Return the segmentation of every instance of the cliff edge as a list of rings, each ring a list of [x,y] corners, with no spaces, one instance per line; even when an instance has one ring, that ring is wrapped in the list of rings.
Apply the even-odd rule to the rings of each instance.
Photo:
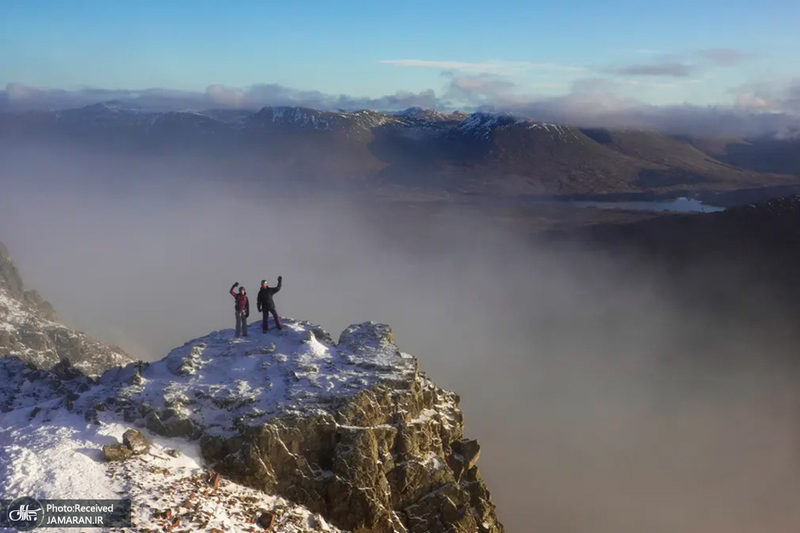
[[[299,503],[342,530],[382,532],[503,532],[488,491],[476,465],[481,451],[478,442],[464,437],[464,422],[457,395],[439,388],[421,371],[415,358],[398,350],[389,326],[372,322],[353,325],[343,331],[336,343],[323,329],[307,322],[287,319],[283,331],[235,339],[232,330],[222,330],[188,343],[154,364],[139,363],[106,372],[100,380],[101,388],[83,398],[85,411],[91,416],[111,408],[129,421],[162,436],[195,439],[207,464],[230,480]]]
[[[477,441],[466,438],[458,396],[435,385],[421,370],[415,357],[398,350],[388,325],[370,322],[349,326],[336,341],[320,327],[305,321],[285,319],[284,330],[235,339],[232,330],[217,331],[175,349],[163,359],[154,363],[137,362],[105,371],[98,379],[84,376],[66,361],[49,371],[34,369],[13,357],[0,362],[2,405],[0,440],[4,443],[8,498],[24,491],[47,495],[55,490],[49,485],[74,487],[70,457],[85,462],[86,458],[68,450],[106,449],[119,457],[102,456],[81,468],[80,477],[95,468],[97,481],[81,485],[88,498],[96,486],[132,497],[136,531],[160,530],[167,508],[177,531],[249,530],[254,511],[240,511],[248,501],[268,511],[286,531],[419,532],[504,532],[488,490],[477,467],[481,449]],[[155,456],[130,454],[123,444],[110,445],[131,428],[139,428],[154,444]],[[31,453],[40,459],[41,481],[29,477]],[[180,448],[192,461],[169,458],[167,450]],[[202,481],[220,474],[212,489]]]

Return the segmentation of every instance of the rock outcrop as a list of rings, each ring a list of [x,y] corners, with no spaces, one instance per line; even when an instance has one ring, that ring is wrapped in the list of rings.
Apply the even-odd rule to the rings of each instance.
[[[181,437],[195,443],[206,466],[215,472],[215,489],[220,480],[287,500],[339,531],[390,533],[499,533],[503,531],[487,488],[477,467],[481,451],[478,442],[465,437],[463,416],[457,394],[437,387],[419,368],[417,359],[399,350],[387,325],[370,322],[349,326],[336,342],[322,328],[308,322],[285,319],[285,330],[235,339],[232,330],[217,331],[174,350],[158,363],[132,362],[121,350],[107,346],[57,323],[52,307],[35,293],[26,290],[16,267],[0,245],[0,371],[0,413],[17,421],[52,421],[71,411],[94,423],[136,425],[167,438]],[[149,450],[152,442],[137,430],[128,430],[116,441],[101,447],[109,468],[127,468]],[[273,516],[268,522],[285,522],[289,516]]]
[[[49,370],[66,358],[80,372],[89,375],[98,375],[107,369],[128,363],[131,359],[120,348],[106,345],[82,333],[73,330],[59,323],[53,307],[36,292],[26,290],[18,270],[5,247],[0,243],[0,357],[14,356],[42,370]]]
[[[65,359],[55,365],[49,370],[43,370],[17,357],[0,357],[0,413],[4,413],[27,408],[32,409],[31,416],[35,416],[45,406],[50,409],[59,407],[74,408],[74,403],[82,393],[89,391],[96,385],[96,380],[86,376]]]
[[[226,479],[294,501],[323,517],[339,529],[357,532],[503,532],[489,493],[476,465],[481,446],[464,436],[464,422],[457,395],[436,386],[419,368],[415,358],[398,350],[388,326],[370,322],[354,325],[344,331],[336,344],[320,327],[287,318],[285,331],[236,339],[230,329],[185,344],[157,363],[136,363],[104,373],[97,387],[83,394],[75,406],[93,420],[102,412],[116,411],[128,421],[170,438],[178,436],[197,440],[204,460]]]

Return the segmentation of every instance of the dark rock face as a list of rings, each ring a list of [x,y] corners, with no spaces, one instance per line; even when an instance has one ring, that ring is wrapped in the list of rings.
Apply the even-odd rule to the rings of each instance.
[[[40,369],[49,370],[66,358],[75,369],[87,375],[98,375],[110,368],[127,363],[131,360],[120,348],[105,345],[79,332],[72,330],[57,322],[57,316],[52,306],[34,291],[26,291],[17,268],[4,246],[0,243],[0,356],[15,356]]]

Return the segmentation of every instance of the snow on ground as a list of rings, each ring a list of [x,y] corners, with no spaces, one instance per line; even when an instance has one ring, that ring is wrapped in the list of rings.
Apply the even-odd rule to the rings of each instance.
[[[30,496],[40,499],[132,499],[134,528],[113,530],[131,532],[162,531],[174,522],[171,532],[253,532],[265,530],[255,522],[264,513],[275,514],[273,531],[296,533],[313,531],[332,532],[340,531],[325,522],[323,518],[282,498],[265,494],[222,479],[213,487],[213,476],[204,466],[196,444],[180,439],[168,439],[145,433],[154,443],[150,453],[120,462],[108,463],[103,458],[102,445],[120,441],[128,426],[110,417],[96,425],[63,409],[42,410],[31,420],[29,407],[0,414],[0,498],[7,499]],[[54,532],[76,533],[83,530],[74,528],[47,529]],[[88,533],[102,530],[86,529]]]
[[[222,330],[192,341],[174,350],[164,359],[146,366],[138,379],[132,379],[135,369],[131,366],[107,372],[100,381],[105,385],[95,396],[86,395],[85,402],[97,402],[110,393],[117,398],[126,398],[137,404],[146,404],[158,410],[172,409],[212,434],[231,435],[238,432],[236,420],[252,425],[262,424],[277,416],[288,414],[314,414],[331,411],[331,404],[337,397],[350,396],[381,382],[394,383],[406,379],[415,372],[415,359],[409,355],[401,353],[391,341],[389,327],[380,324],[366,323],[352,326],[343,332],[338,345],[334,345],[320,327],[301,321],[285,318],[283,331],[272,330],[264,335],[258,325],[250,326],[250,337],[234,338],[234,330]]]
[[[55,339],[59,338],[67,344],[75,344],[87,352],[85,359],[74,361],[75,367],[89,374],[96,374],[101,371],[96,370],[95,365],[101,360],[100,368],[104,369],[115,364],[121,365],[129,362],[131,359],[114,347],[104,346],[84,334],[71,330],[61,323],[43,318],[28,304],[11,296],[0,287],[0,356],[14,356],[19,357],[41,368],[49,368],[60,358],[57,353]]]
[[[63,410],[45,411],[31,420],[30,415],[31,409],[20,409],[0,415],[0,496],[7,499],[25,496],[49,499],[72,498],[117,498],[114,484],[105,478],[106,468],[102,460],[102,445],[114,442],[107,433],[112,427],[103,428],[88,424],[83,417]]]
[[[204,531],[213,533],[264,530],[256,521],[264,512],[275,513],[273,531],[296,533],[308,531],[338,531],[301,506],[221,479],[215,489],[195,442],[146,434],[154,443],[151,453],[113,464],[103,460],[102,446],[119,441],[129,426],[114,409],[99,410],[96,424],[84,415],[99,401],[122,398],[180,412],[211,433],[233,433],[237,419],[257,425],[282,414],[332,412],[331,402],[340,397],[350,396],[381,383],[393,384],[413,377],[417,371],[415,358],[396,349],[388,326],[369,322],[348,327],[335,345],[328,334],[313,324],[286,318],[283,330],[263,334],[257,324],[251,325],[249,338],[234,338],[233,330],[222,330],[188,343],[154,364],[136,363],[106,372],[95,385],[87,385],[84,378],[65,382],[43,377],[14,358],[0,361],[0,404],[5,412],[0,412],[0,498],[11,499],[26,496],[50,499],[132,499],[135,532],[162,531],[177,520],[170,532]],[[74,409],[67,411],[67,405],[74,401]]]

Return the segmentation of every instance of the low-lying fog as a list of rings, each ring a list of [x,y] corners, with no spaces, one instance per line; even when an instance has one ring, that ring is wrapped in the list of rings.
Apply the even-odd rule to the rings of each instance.
[[[101,168],[82,157],[51,159],[8,158],[0,164],[0,239],[7,244],[29,286],[38,289],[70,323],[146,359],[154,359],[190,339],[234,324],[230,285],[238,280],[254,297],[260,280],[284,276],[284,289],[275,297],[280,314],[318,322],[336,336],[349,323],[372,320],[389,322],[402,349],[414,353],[437,383],[462,394],[468,436],[480,438],[483,448],[480,466],[509,532],[612,533],[786,533],[800,528],[800,391],[795,365],[788,362],[797,351],[797,338],[785,333],[781,310],[774,310],[774,329],[756,331],[739,322],[684,307],[673,297],[687,288],[671,285],[644,264],[584,250],[556,251],[504,230],[481,216],[449,215],[433,226],[411,213],[399,219],[379,215],[383,208],[324,198],[291,199],[270,196],[281,192],[238,186],[234,176],[195,176],[165,160],[135,168],[123,162]]]

